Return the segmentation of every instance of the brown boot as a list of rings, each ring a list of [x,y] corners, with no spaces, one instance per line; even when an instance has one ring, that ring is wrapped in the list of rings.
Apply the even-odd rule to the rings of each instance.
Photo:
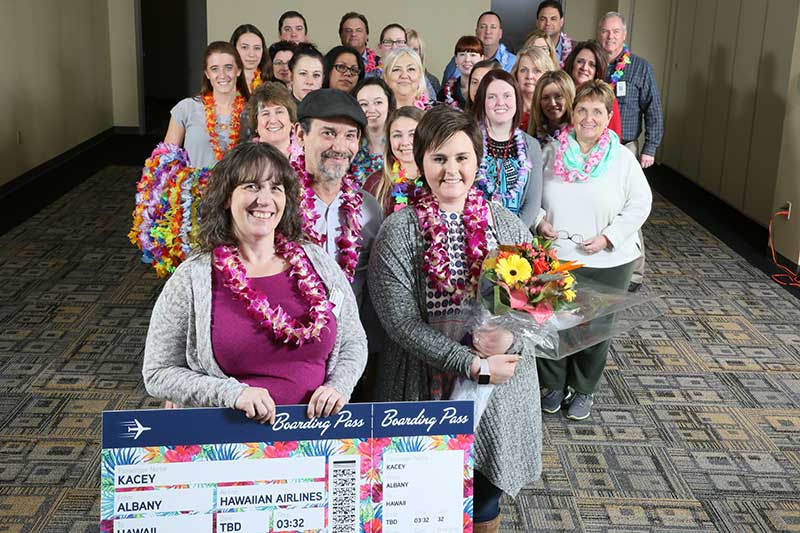
[[[489,521],[481,522],[475,522],[473,526],[473,533],[498,533],[500,528],[501,518],[499,514],[495,519]]]

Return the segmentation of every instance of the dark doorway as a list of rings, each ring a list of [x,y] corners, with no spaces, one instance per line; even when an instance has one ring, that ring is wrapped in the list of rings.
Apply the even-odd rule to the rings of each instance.
[[[492,10],[499,14],[503,22],[503,41],[506,46],[515,52],[521,48],[528,34],[536,29],[536,12],[541,0],[492,0],[491,4]]]
[[[170,118],[170,111],[177,102],[188,96],[198,94],[202,75],[202,57],[207,44],[207,25],[206,2],[201,0],[137,0],[137,4],[140,38],[140,76],[139,85],[143,110],[142,117],[146,133],[164,137]]]

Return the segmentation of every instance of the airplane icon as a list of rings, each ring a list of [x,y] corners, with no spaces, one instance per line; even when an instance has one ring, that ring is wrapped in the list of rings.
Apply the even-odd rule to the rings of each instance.
[[[134,419],[132,424],[131,422],[126,423],[129,436],[133,433],[135,433],[132,438],[135,440],[145,431],[148,431],[152,429],[151,427],[147,427],[142,425],[138,420],[139,419]]]

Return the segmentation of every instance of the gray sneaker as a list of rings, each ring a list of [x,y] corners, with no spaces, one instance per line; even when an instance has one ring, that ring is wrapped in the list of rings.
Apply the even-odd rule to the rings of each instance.
[[[594,396],[580,393],[576,393],[569,407],[567,414],[567,418],[574,420],[586,420],[591,414],[591,410],[593,403],[593,397]]]
[[[565,392],[562,390],[551,390],[546,388],[542,391],[546,393],[541,396],[541,408],[543,412],[550,414],[556,413],[561,409],[562,403],[565,397]]]

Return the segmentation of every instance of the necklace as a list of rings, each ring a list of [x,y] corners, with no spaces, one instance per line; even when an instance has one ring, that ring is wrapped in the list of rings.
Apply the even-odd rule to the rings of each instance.
[[[585,156],[577,149],[578,155],[573,155],[575,150],[570,144],[570,134],[573,128],[565,128],[558,137],[559,146],[553,164],[554,174],[559,177],[565,182],[585,182],[591,177],[608,153],[611,145],[611,138],[608,127],[604,129],[595,146]]]
[[[338,250],[337,261],[348,280],[352,283],[358,262],[360,246],[361,226],[359,218],[363,201],[362,193],[358,189],[352,174],[348,174],[341,181],[342,202],[339,209],[340,215],[344,214],[344,222],[340,227],[340,234],[335,240]],[[314,228],[316,222],[320,216],[315,209],[315,194],[312,188],[313,181],[306,168],[304,155],[301,154],[291,163],[303,188],[302,199],[300,206],[302,232],[313,243],[322,246],[325,240],[325,236],[319,234]]]
[[[465,230],[465,251],[469,265],[469,278],[466,284],[462,282],[453,283],[449,256],[447,250],[447,227],[440,210],[438,199],[429,191],[425,191],[417,200],[414,206],[426,248],[424,254],[423,269],[436,290],[449,295],[452,302],[458,304],[464,297],[473,295],[477,287],[483,260],[487,253],[488,205],[481,192],[474,188],[470,188],[466,197],[462,218]]]
[[[245,105],[245,100],[241,95],[237,93],[232,108],[229,137],[227,149],[222,151],[219,142],[219,136],[216,130],[217,126],[215,108],[215,104],[213,94],[207,94],[202,97],[204,106],[206,121],[206,129],[217,161],[221,160],[226,150],[231,150],[238,143],[240,136],[240,118]]]
[[[612,87],[615,87],[618,82],[623,78],[625,69],[631,62],[631,55],[629,50],[627,46],[623,44],[623,51],[619,59],[615,65],[612,73],[610,77],[610,83]]]
[[[261,327],[274,335],[275,340],[302,346],[306,342],[318,340],[323,328],[327,326],[329,319],[328,313],[332,306],[325,296],[326,292],[318,275],[312,266],[305,251],[301,246],[275,233],[275,252],[289,261],[290,267],[289,277],[295,279],[298,290],[309,307],[309,321],[305,325],[292,317],[279,305],[271,306],[266,294],[252,287],[237,247],[219,246],[213,251],[213,265],[223,274],[223,283],[238,299],[244,303],[249,316],[258,322]]]
[[[421,192],[423,183],[421,177],[417,177],[414,181],[408,179],[406,169],[401,166],[398,161],[395,161],[392,167],[393,185],[391,194],[394,199],[394,204],[393,211],[395,212],[415,201]]]
[[[514,141],[517,153],[518,180],[504,192],[500,187],[501,171],[511,143],[506,144],[503,157],[498,167],[493,150],[489,149],[488,137],[486,128],[482,126],[484,156],[481,162],[476,179],[476,186],[483,191],[487,199],[506,205],[504,200],[514,199],[527,181],[528,175],[531,169],[531,165],[528,159],[524,133],[518,129],[514,132]],[[487,176],[488,161],[493,161],[491,170],[495,172],[494,176]]]

